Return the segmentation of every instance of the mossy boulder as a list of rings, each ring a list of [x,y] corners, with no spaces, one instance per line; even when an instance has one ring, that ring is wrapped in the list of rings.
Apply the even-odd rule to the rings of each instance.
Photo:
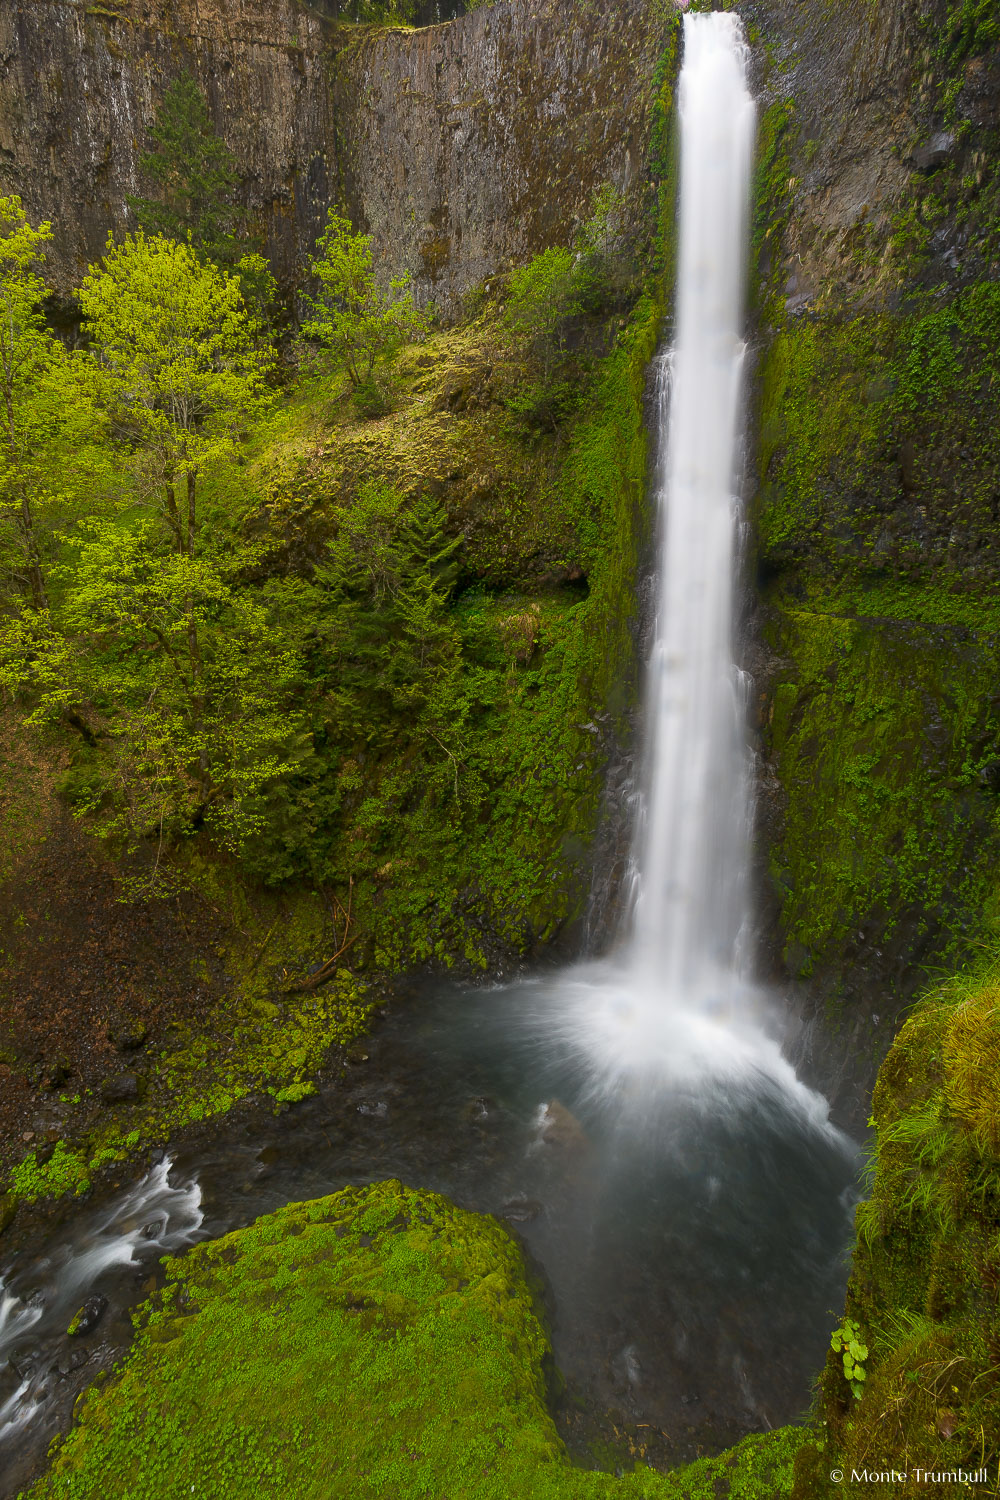
[[[787,1492],[799,1433],[794,1428],[748,1440],[730,1453],[666,1476],[640,1468],[622,1478],[572,1468],[545,1402],[549,1342],[532,1302],[519,1249],[496,1221],[461,1211],[442,1198],[391,1181],[288,1207],[168,1263],[168,1284],[140,1313],[137,1342],[115,1378],[86,1395],[75,1427],[54,1455],[50,1473],[31,1490],[32,1500],[60,1496],[177,1497],[352,1497],[491,1497],[669,1497],[711,1500],[722,1494],[762,1500]]]
[[[947,1476],[997,1470],[1000,1448],[1000,1102],[996,1087],[1000,977],[996,969],[955,979],[926,997],[902,1029],[879,1074],[872,1119],[878,1136],[870,1198],[857,1209],[858,1238],[845,1311],[865,1350],[864,1379],[851,1388],[840,1353],[832,1349],[820,1382],[814,1439],[800,1451],[794,1495],[800,1500],[834,1493],[831,1470],[901,1471],[910,1476],[892,1492],[944,1498],[962,1491],[954,1478],[918,1479],[916,1471]]]

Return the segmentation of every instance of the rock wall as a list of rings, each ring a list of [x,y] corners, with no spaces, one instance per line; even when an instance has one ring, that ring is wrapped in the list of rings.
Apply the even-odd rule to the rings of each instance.
[[[244,179],[244,193],[285,286],[297,278],[331,201],[346,207],[356,225],[375,233],[383,274],[412,271],[419,296],[453,312],[466,290],[487,276],[569,235],[603,181],[641,191],[652,120],[654,65],[665,40],[666,22],[637,0],[587,10],[572,0],[505,0],[448,23],[415,30],[349,26],[295,0],[111,0],[26,0],[0,9],[0,192],[21,194],[33,219],[50,218],[58,234],[50,269],[59,291],[68,292],[107,239],[129,225],[125,195],[141,190],[136,166],[161,97],[173,77],[190,70],[204,88],[216,126],[234,153]]]
[[[159,102],[171,79],[186,71],[194,73],[206,94],[215,124],[235,154],[244,176],[245,199],[259,218],[280,276],[286,280],[321,224],[330,192],[330,144],[336,139],[329,87],[329,26],[292,0],[179,0],[170,6],[158,0],[128,0],[128,4],[86,5],[76,0],[32,0],[0,9],[0,191],[20,193],[32,219],[50,218],[57,233],[49,270],[60,292],[71,291],[87,262],[100,254],[109,231],[120,233],[129,222],[125,196],[142,190],[136,167]]]
[[[994,664],[1000,617],[1000,365],[1000,174],[1000,28],[987,12],[950,0],[850,0],[832,9],[820,0],[756,0],[745,8],[755,40],[763,108],[756,227],[759,257],[755,520],[762,648],[756,667],[765,765],[760,846],[777,973],[804,982],[836,1020],[863,1096],[904,1007],[940,963],[956,966],[995,932],[1000,851],[1000,746]]]
[[[395,259],[412,270],[425,292],[446,306],[494,272],[570,235],[574,224],[587,216],[595,190],[606,180],[624,192],[644,187],[653,98],[651,80],[665,32],[652,7],[628,0],[592,11],[570,0],[503,0],[447,25],[411,32],[393,31],[364,35],[340,52],[337,63],[337,115],[345,124],[342,160],[346,194],[381,244],[394,246]]]

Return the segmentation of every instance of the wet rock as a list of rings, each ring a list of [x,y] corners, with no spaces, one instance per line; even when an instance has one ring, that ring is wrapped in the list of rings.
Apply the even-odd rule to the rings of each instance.
[[[148,1240],[156,1239],[163,1232],[165,1225],[163,1219],[156,1219],[148,1222],[142,1226],[141,1233],[142,1237]]]
[[[369,1053],[363,1045],[357,1044],[348,1049],[346,1056],[346,1061],[352,1065],[359,1065],[369,1061]]]
[[[543,1204],[538,1200],[524,1197],[514,1199],[505,1204],[501,1210],[501,1216],[510,1222],[515,1223],[529,1222],[537,1218],[543,1210]]]
[[[467,1101],[462,1112],[465,1119],[472,1122],[480,1123],[488,1119],[495,1106],[495,1102],[484,1096],[477,1096]]]
[[[382,1099],[377,1101],[364,1101],[357,1106],[357,1112],[363,1116],[383,1120],[388,1118],[388,1103]]]
[[[124,1072],[109,1076],[100,1085],[100,1095],[103,1102],[108,1105],[138,1101],[140,1095],[140,1076],[133,1072]]]
[[[18,1201],[14,1193],[10,1192],[0,1197],[0,1235],[12,1224],[17,1211]]]
[[[923,173],[929,173],[947,164],[952,154],[955,144],[955,136],[950,132],[937,132],[931,137],[930,141],[914,150],[911,159],[916,169]]]
[[[19,1382],[26,1380],[33,1374],[38,1362],[38,1356],[36,1351],[24,1351],[8,1355],[7,1364]]]
[[[88,1362],[89,1356],[87,1352],[81,1348],[75,1348],[69,1354],[58,1361],[52,1367],[53,1372],[64,1378],[69,1376]]]
[[[49,1162],[54,1154],[55,1148],[54,1143],[46,1143],[37,1149],[35,1153],[35,1158],[38,1165],[43,1166]]]
[[[101,1294],[95,1294],[87,1299],[78,1310],[67,1328],[67,1335],[71,1337],[79,1337],[90,1333],[98,1324],[108,1305],[108,1299]]]
[[[142,1019],[130,1014],[122,1014],[112,1021],[107,1028],[108,1039],[117,1050],[123,1052],[133,1051],[143,1046],[148,1037],[148,1027]]]
[[[72,1067],[65,1057],[56,1057],[47,1064],[44,1071],[43,1086],[49,1090],[58,1090],[68,1080],[72,1072]]]
[[[562,1150],[576,1151],[586,1147],[588,1143],[586,1132],[571,1111],[558,1100],[547,1101],[540,1109],[538,1117],[539,1138],[544,1144]]]

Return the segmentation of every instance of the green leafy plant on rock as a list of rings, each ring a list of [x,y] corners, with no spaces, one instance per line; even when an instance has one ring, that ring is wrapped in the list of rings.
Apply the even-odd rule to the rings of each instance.
[[[860,1399],[863,1392],[866,1375],[864,1364],[868,1357],[868,1347],[860,1340],[860,1330],[858,1324],[850,1318],[845,1318],[843,1322],[831,1335],[831,1347],[834,1352],[842,1355],[844,1376],[856,1399]]]

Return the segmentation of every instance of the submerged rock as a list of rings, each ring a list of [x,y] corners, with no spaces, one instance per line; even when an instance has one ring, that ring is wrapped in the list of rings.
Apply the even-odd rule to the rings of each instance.
[[[542,1213],[544,1205],[538,1199],[524,1198],[515,1198],[504,1205],[501,1211],[501,1217],[513,1223],[531,1222]]]
[[[76,1337],[88,1334],[96,1327],[103,1315],[108,1305],[108,1298],[101,1294],[94,1294],[85,1301],[74,1316],[67,1329],[67,1336]]]
[[[382,1120],[387,1119],[389,1111],[387,1102],[383,1100],[364,1101],[357,1106],[357,1111],[361,1116]]]
[[[551,1100],[541,1106],[538,1115],[538,1138],[540,1143],[560,1150],[578,1151],[587,1147],[589,1143],[586,1132],[574,1114],[558,1100]]]

